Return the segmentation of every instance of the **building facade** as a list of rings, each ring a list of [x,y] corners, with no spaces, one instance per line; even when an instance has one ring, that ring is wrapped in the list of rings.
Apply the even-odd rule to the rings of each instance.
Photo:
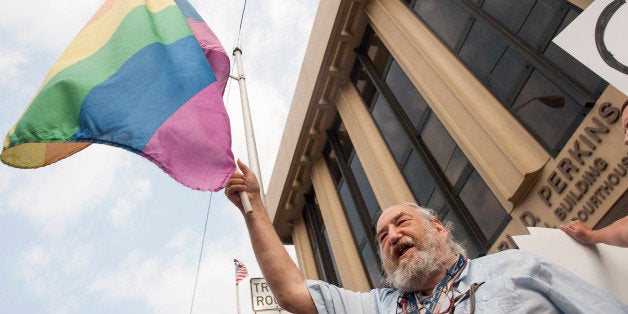
[[[452,223],[454,237],[463,243],[472,258],[517,246],[509,236],[528,233],[526,226],[555,227],[577,217],[590,227],[601,227],[627,214],[628,150],[624,143],[619,109],[628,98],[550,41],[593,1],[540,0],[536,1],[460,0],[321,0],[267,193],[268,212],[283,242],[294,243],[300,266],[308,278],[325,280],[353,290],[366,291],[380,284],[381,276],[374,228],[382,209],[410,201],[435,210],[441,220]]]

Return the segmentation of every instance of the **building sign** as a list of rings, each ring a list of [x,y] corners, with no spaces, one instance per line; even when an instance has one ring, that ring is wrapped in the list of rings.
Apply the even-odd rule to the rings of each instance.
[[[628,147],[623,144],[620,109],[627,100],[619,91],[610,89],[601,99],[608,99],[613,101],[601,101],[587,116],[557,157],[546,165],[543,174],[519,207],[511,213],[513,218],[518,220],[518,226],[524,227],[540,227],[555,228],[574,219],[578,219],[586,223],[594,223],[610,209],[624,193],[628,185]],[[516,247],[510,235],[522,234],[521,227],[514,227],[510,231],[506,231],[496,243],[496,249],[501,250]]]
[[[628,156],[625,152],[614,156],[602,156],[597,153],[597,148],[605,142],[606,136],[610,131],[612,126],[619,121],[621,116],[619,108],[614,106],[609,102],[604,102],[598,108],[597,117],[593,117],[585,128],[578,134],[574,134],[574,139],[565,148],[567,152],[566,156],[559,159],[544,183],[537,189],[536,193],[548,210],[552,211],[555,217],[562,223],[576,218],[582,221],[587,221],[589,216],[605,203],[612,202],[608,197],[625,178],[628,171]],[[532,214],[525,212],[520,217],[525,226],[536,226],[540,220]],[[622,142],[615,145],[622,145]]]
[[[601,77],[621,91],[628,96],[628,42],[625,38],[625,33],[628,28],[628,7],[625,0],[596,0],[556,37],[553,41],[570,54]]]
[[[263,311],[282,311],[276,299],[272,293],[265,279],[263,278],[251,278],[250,283],[252,303],[252,308],[254,312]]]

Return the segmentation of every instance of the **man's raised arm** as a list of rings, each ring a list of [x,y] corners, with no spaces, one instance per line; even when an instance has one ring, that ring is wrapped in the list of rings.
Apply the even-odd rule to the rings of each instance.
[[[260,195],[260,188],[256,176],[245,164],[238,160],[238,166],[241,171],[233,174],[229,180],[225,189],[225,193],[231,202],[239,208],[244,217],[257,261],[268,284],[281,307],[291,312],[298,313],[317,313],[316,308],[308,290],[305,278],[286,251],[273,227]],[[245,191],[253,208],[252,212],[244,213],[243,206],[240,197],[240,191]]]

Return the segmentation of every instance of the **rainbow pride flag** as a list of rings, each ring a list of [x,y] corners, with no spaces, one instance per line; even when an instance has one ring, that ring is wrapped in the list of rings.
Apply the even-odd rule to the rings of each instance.
[[[146,157],[179,182],[194,189],[216,191],[222,189],[235,168],[231,145],[230,123],[222,99],[230,70],[229,59],[217,38],[190,4],[185,0],[107,0],[54,64],[28,108],[6,137],[0,157],[5,164],[20,168],[35,168],[48,165],[82,150],[92,143],[102,143],[121,147]]]

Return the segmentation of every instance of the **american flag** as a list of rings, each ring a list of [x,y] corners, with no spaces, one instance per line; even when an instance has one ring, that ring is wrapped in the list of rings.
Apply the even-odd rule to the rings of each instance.
[[[248,272],[246,266],[240,261],[236,259],[234,259],[234,263],[236,268],[236,286],[241,281],[247,276],[248,276]]]

